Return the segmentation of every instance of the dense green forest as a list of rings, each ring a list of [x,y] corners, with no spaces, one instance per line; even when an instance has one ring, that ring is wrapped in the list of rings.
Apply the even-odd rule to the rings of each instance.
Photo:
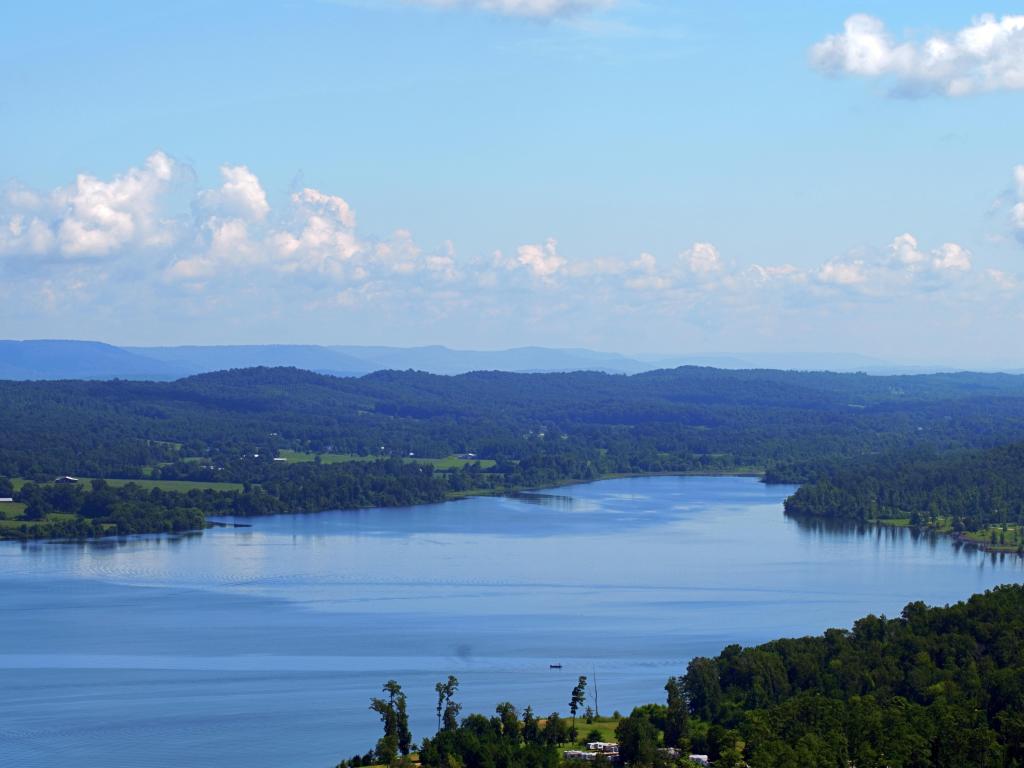
[[[897,522],[966,534],[987,530],[991,544],[1005,548],[1021,548],[1020,526],[1024,521],[1024,445],[1017,444],[988,450],[879,458],[821,465],[815,470],[816,476],[786,501],[786,513],[799,516],[816,516],[866,522],[870,521]]]
[[[837,768],[854,765],[860,768],[1015,768],[1024,764],[1024,586],[1005,586],[950,607],[929,609],[923,603],[911,603],[896,620],[869,616],[855,623],[851,631],[829,630],[819,637],[775,641],[755,648],[728,647],[715,659],[693,659],[682,682],[692,715],[710,726],[703,744],[714,757],[738,751],[752,768]]]
[[[641,768],[663,768],[686,765],[689,753],[708,754],[715,768],[1020,768],[1024,765],[1024,586],[1004,586],[949,607],[930,608],[921,603],[909,603],[898,618],[868,616],[856,622],[851,630],[830,629],[821,636],[778,640],[752,648],[728,646],[716,658],[693,658],[685,673],[666,682],[666,702],[641,706],[612,726],[624,763]],[[573,720],[554,713],[540,721],[528,707],[521,714],[509,703],[499,704],[493,717],[474,714],[458,720],[459,710],[443,682],[438,684],[438,734],[423,739],[419,754],[421,765],[439,768],[556,768],[562,750],[586,741],[609,740],[606,722],[595,722],[589,711]],[[342,767],[401,763],[415,748],[408,726],[405,697],[396,681],[388,681],[389,698],[373,700],[371,707],[380,714],[385,733],[371,752],[344,762]],[[569,705],[585,703],[585,688],[574,690]]]
[[[850,374],[723,370],[688,367],[629,376],[597,373],[529,374],[482,372],[450,377],[388,370],[359,378],[339,378],[286,368],[234,370],[166,382],[110,381],[0,382],[0,476],[15,479],[20,515],[0,521],[2,536],[40,536],[178,530],[212,513],[243,515],[404,504],[437,500],[468,492],[500,492],[623,473],[764,471],[769,482],[803,482],[820,478],[825,467],[883,456],[980,450],[1024,440],[1024,377],[992,374],[956,374],[884,377]],[[54,477],[63,476],[141,481],[137,489],[106,488],[101,514],[85,505],[92,484],[77,493],[51,487]],[[444,466],[419,461],[460,455],[474,458]],[[297,452],[310,460],[300,463],[277,461],[283,451]],[[194,482],[195,488],[144,486],[155,481]]]
[[[141,468],[187,456],[272,452],[276,448],[372,455],[403,455],[442,456],[470,451],[487,458],[522,459],[536,454],[540,445],[547,453],[566,455],[601,447],[621,469],[719,461],[728,466],[760,466],[830,455],[856,455],[922,445],[939,448],[990,447],[1024,437],[1024,377],[976,374],[887,377],[845,374],[683,368],[629,376],[594,373],[542,374],[476,373],[450,377],[390,370],[359,378],[339,378],[290,369],[248,369],[201,375],[170,383],[115,381],[0,382],[0,476],[75,473],[88,476],[129,476]]]

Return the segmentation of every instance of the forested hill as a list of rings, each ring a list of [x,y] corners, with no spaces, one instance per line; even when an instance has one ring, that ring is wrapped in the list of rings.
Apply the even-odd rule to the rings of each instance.
[[[271,453],[279,448],[367,455],[439,456],[471,451],[482,458],[521,460],[540,453],[568,456],[601,452],[609,472],[689,468],[780,467],[779,479],[800,480],[801,463],[825,456],[857,456],[921,446],[942,450],[964,447],[989,447],[1024,438],[1024,377],[994,374],[960,374],[886,377],[846,374],[722,370],[690,367],[627,376],[596,373],[524,374],[485,372],[449,377],[412,372],[383,371],[359,378],[338,378],[292,369],[243,369],[196,376],[172,382],[100,381],[0,382],[0,475],[60,473],[113,476],[175,460],[182,445],[186,455],[246,451]]]
[[[687,700],[698,725],[711,724],[700,744],[724,765],[748,765],[752,768],[781,768],[791,766],[856,766],[860,768],[1007,768],[1024,765],[1024,587],[1008,585],[950,607],[928,609],[922,602],[909,604],[898,619],[870,616],[856,622],[852,631],[828,630],[823,636],[777,641],[754,648],[727,647],[716,659],[694,658],[682,682]]]

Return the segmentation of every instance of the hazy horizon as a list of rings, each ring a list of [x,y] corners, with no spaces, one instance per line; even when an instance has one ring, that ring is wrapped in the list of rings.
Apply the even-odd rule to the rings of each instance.
[[[538,345],[486,349],[456,348],[442,344],[409,346],[393,345],[278,343],[218,344],[118,345],[96,339],[0,339],[0,378],[30,378],[26,372],[34,370],[44,378],[113,377],[127,373],[134,378],[147,372],[165,378],[205,371],[258,366],[292,366],[314,371],[356,376],[382,369],[416,369],[434,373],[449,374],[481,370],[501,370],[514,372],[592,370],[631,374],[686,365],[731,369],[750,368],[872,373],[878,375],[954,372],[1005,373],[1021,374],[1024,366],[1010,361],[973,365],[941,360],[910,362],[837,351],[782,352],[725,350],[719,353],[649,353]],[[148,360],[165,367],[124,369],[125,360],[106,360],[101,356],[89,359],[93,344],[135,356],[139,363]],[[84,362],[93,372],[84,375],[78,366]],[[12,344],[30,347],[21,356]],[[45,359],[42,367],[25,369],[24,365],[38,364]],[[333,356],[316,357],[318,350]]]

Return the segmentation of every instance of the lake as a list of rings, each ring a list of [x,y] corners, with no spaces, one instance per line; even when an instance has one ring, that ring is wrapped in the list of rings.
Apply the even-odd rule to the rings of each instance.
[[[665,678],[683,672],[690,656],[716,653],[728,643],[750,644],[842,626],[869,612],[893,615],[913,599],[942,604],[1023,576],[1020,558],[989,555],[904,530],[824,526],[786,519],[781,506],[792,487],[764,485],[751,478],[655,477],[611,480],[507,498],[476,498],[434,505],[246,520],[252,527],[212,529],[202,534],[80,543],[0,543],[0,766],[104,766],[110,768],[172,765],[323,768],[374,745],[380,727],[367,705],[387,679],[396,678],[408,692],[414,739],[434,732],[434,682],[457,674],[464,711],[492,712],[499,700],[564,714],[577,675],[596,676],[598,705],[603,714],[662,698]]]

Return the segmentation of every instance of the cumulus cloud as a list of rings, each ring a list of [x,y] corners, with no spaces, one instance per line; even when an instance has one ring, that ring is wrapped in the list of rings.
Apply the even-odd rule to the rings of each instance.
[[[705,242],[696,242],[686,251],[681,255],[692,273],[704,276],[722,270],[722,261],[718,250],[713,244]]]
[[[927,256],[919,250],[918,241],[914,236],[908,233],[905,233],[896,237],[889,246],[890,251],[897,262],[908,267],[915,268],[923,263],[927,260]]]
[[[503,15],[539,18],[551,18],[556,16],[596,10],[609,7],[614,4],[615,0],[406,0],[407,3],[445,8],[470,8]]]
[[[978,16],[971,24],[949,36],[935,35],[921,42],[896,42],[880,19],[864,14],[847,17],[842,33],[830,35],[812,47],[810,53],[811,65],[826,74],[892,78],[897,93],[918,93],[935,92],[958,96],[987,91],[1024,89],[1024,15],[1007,15],[1000,18],[990,15]]]
[[[292,195],[291,226],[270,232],[268,238],[274,253],[277,267],[286,272],[311,272],[341,277],[344,266],[365,248],[355,233],[355,216],[347,202],[340,197],[327,194],[312,188],[306,188]]]
[[[207,214],[241,218],[259,221],[266,217],[270,210],[265,192],[257,176],[244,165],[236,166],[223,165],[220,169],[224,182],[220,188],[201,191],[198,196],[199,207]]]
[[[817,270],[816,277],[822,283],[844,286],[850,286],[862,284],[868,280],[865,272],[866,266],[864,261],[859,259],[847,261],[837,259],[825,263]]]
[[[885,251],[876,257],[862,254],[833,258],[814,271],[813,278],[818,284],[850,289],[877,296],[882,296],[917,289],[928,291],[940,288],[952,278],[970,271],[973,265],[972,253],[960,244],[949,242],[927,251],[922,249],[917,238],[909,233],[903,233],[892,240]]]
[[[955,243],[945,243],[933,253],[932,265],[936,270],[945,271],[969,271],[972,267],[972,259],[970,251]]]
[[[742,265],[743,254],[723,253],[713,242],[701,241],[665,254],[563,252],[555,238],[462,258],[449,240],[434,248],[422,246],[410,231],[400,227],[381,238],[361,231],[348,199],[310,186],[276,200],[247,165],[224,165],[218,183],[202,189],[190,168],[156,152],[140,165],[106,179],[86,174],[49,193],[12,183],[0,188],[0,290],[7,289],[6,308],[19,301],[59,313],[71,306],[110,306],[148,308],[146,296],[184,305],[182,311],[205,317],[235,306],[269,315],[274,304],[309,312],[340,312],[373,306],[377,312],[430,319],[462,311],[468,317],[520,319],[537,309],[544,318],[599,305],[607,308],[607,315],[713,316],[728,306],[734,313],[781,306],[826,306],[837,296],[849,301],[925,296],[970,298],[989,296],[1009,301],[1020,295],[1020,276],[1002,270],[977,268],[971,250],[959,243],[923,244],[912,233],[899,234],[886,244],[797,266],[787,261]],[[1020,201],[1024,202],[1024,168],[1015,171]]]
[[[145,249],[167,247],[173,244],[177,236],[177,222],[162,215],[163,199],[179,172],[178,164],[163,152],[155,152],[147,158],[142,167],[133,168],[106,181],[87,174],[79,174],[74,183],[56,189],[48,195],[41,195],[16,185],[9,187],[0,210],[0,255],[47,255],[68,258],[103,258],[119,253],[130,247]]]
[[[557,253],[557,241],[550,237],[544,245],[522,245],[517,250],[517,261],[519,265],[529,270],[535,277],[547,280],[555,276],[566,264],[566,260]]]

